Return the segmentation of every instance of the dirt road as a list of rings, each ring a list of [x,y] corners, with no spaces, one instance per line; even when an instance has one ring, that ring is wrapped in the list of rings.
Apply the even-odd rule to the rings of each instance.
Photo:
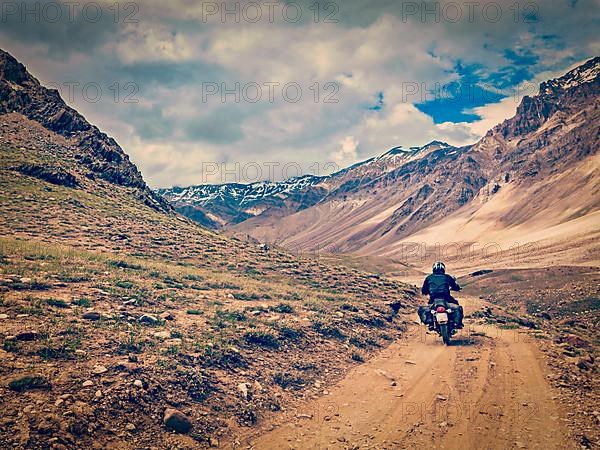
[[[348,448],[393,449],[431,448],[436,449],[567,449],[578,447],[568,440],[560,409],[546,380],[543,359],[530,336],[523,330],[503,330],[493,327],[478,326],[467,322],[465,330],[455,336],[454,345],[446,348],[437,335],[423,333],[423,328],[415,324],[401,341],[395,343],[368,362],[354,369],[326,395],[290,414],[286,422],[271,431],[247,442],[257,449],[344,449]],[[462,299],[467,311],[477,307],[478,299]]]

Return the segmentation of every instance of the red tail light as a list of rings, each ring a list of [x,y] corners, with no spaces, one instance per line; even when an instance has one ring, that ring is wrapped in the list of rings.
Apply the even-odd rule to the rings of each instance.
[[[438,306],[436,310],[436,312],[441,313],[445,312],[445,308],[442,306]]]

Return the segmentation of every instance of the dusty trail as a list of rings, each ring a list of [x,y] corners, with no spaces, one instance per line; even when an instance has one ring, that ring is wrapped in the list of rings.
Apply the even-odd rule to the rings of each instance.
[[[542,358],[530,336],[522,330],[503,330],[493,327],[472,326],[467,323],[465,330],[456,336],[452,346],[445,347],[438,336],[424,333],[423,328],[415,325],[408,332],[406,338],[393,344],[367,363],[356,368],[326,395],[296,411],[287,423],[249,442],[257,449],[343,449],[347,448],[394,449],[434,448],[445,449],[508,449],[515,448],[546,449],[562,449],[577,448],[576,444],[567,440],[567,434],[552,392],[545,378]],[[480,300],[462,298],[467,311],[477,306]]]

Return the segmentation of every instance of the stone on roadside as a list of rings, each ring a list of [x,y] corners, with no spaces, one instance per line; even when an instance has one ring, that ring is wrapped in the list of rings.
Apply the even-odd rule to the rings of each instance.
[[[166,427],[175,431],[179,433],[186,433],[190,431],[192,427],[192,423],[186,415],[175,409],[167,408],[164,413],[163,422]]]

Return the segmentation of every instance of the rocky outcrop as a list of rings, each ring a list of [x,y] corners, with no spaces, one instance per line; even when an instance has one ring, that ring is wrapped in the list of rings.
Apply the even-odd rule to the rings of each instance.
[[[169,211],[170,207],[161,197],[153,193],[147,186],[136,166],[130,160],[114,139],[109,137],[87,121],[84,117],[62,100],[57,90],[46,88],[26,70],[25,66],[8,53],[0,49],[0,114],[18,113],[40,124],[45,128],[68,139],[79,152],[74,156],[91,171],[92,177],[97,177],[113,184],[133,188],[139,191],[145,202],[155,208]]]

